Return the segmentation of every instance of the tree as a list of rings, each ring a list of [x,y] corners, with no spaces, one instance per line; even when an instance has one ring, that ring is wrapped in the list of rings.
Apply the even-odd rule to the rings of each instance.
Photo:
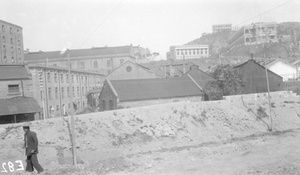
[[[204,89],[205,92],[208,96],[210,100],[217,100],[222,99],[222,96],[231,95],[235,95],[242,94],[244,90],[245,81],[242,74],[236,69],[235,69],[231,66],[227,64],[228,65],[218,65],[214,72],[213,71],[212,75],[217,81],[211,82],[206,85]]]

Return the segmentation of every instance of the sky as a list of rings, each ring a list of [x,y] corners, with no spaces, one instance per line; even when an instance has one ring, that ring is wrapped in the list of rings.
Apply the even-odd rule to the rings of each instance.
[[[275,22],[300,21],[300,1],[296,0],[1,0],[0,5],[0,19],[21,26],[23,29],[24,49],[28,49],[31,51],[50,51],[61,50],[65,48],[74,49],[109,46],[114,46],[133,45],[148,48],[153,52],[159,52],[160,56],[156,59],[165,59],[166,53],[171,45],[182,45],[195,39],[201,37],[202,33],[211,33],[213,24],[225,24],[229,23],[235,26],[240,26],[250,24],[254,22]]]

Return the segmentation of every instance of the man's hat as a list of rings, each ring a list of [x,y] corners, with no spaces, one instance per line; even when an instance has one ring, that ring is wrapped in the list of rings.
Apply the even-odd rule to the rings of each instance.
[[[30,129],[30,125],[27,123],[23,125],[23,129]]]

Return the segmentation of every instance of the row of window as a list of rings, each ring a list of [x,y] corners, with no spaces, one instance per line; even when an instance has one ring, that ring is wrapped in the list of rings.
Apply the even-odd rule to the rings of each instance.
[[[2,42],[5,43],[6,43],[6,37],[4,36],[2,36]],[[21,44],[20,39],[18,39],[17,42],[18,46],[22,45]],[[10,38],[10,44],[14,44],[13,38]]]
[[[65,83],[69,83],[69,76],[67,73],[64,77],[64,74],[54,73],[53,80],[54,78],[54,83],[58,83],[58,78],[60,78],[60,82],[62,83],[67,82]],[[53,73],[48,72],[47,75],[47,82],[50,83],[52,82],[52,78],[51,74]],[[83,83],[88,82],[88,80],[87,76],[81,76],[81,82]],[[74,75],[71,75],[72,84],[73,83],[75,82]],[[79,75],[76,75],[76,83],[79,83]]]
[[[201,54],[208,54],[208,49],[181,49],[179,50],[179,49],[175,51],[177,51],[177,55],[199,55],[201,51]]]
[[[106,61],[106,66],[110,67],[111,65],[112,67],[112,59],[111,61],[110,59]],[[98,68],[98,61],[95,60],[93,64],[93,68],[96,69]],[[84,63],[85,62],[81,62],[81,68],[84,69],[85,68]],[[120,59],[120,64],[123,64],[124,60],[125,59]]]
[[[5,25],[2,25],[2,32],[5,32],[6,30],[6,29]],[[11,27],[9,27],[10,34],[13,34],[13,28]],[[20,31],[18,28],[16,31],[17,35],[20,35]]]
[[[49,107],[50,113],[51,115],[53,111],[54,113],[55,109],[51,106]],[[62,105],[62,110],[66,110],[65,104]],[[59,105],[56,105],[56,111],[59,112]],[[82,106],[83,110],[85,107],[85,103],[83,100]],[[76,105],[78,105],[77,108],[80,106],[80,102],[78,101]],[[68,108],[69,110],[71,106],[69,102],[68,104]],[[76,108],[75,109],[76,111]]]
[[[66,94],[65,92],[65,88],[63,87],[61,87],[61,98],[65,98],[65,94],[66,95],[67,95],[66,97],[70,97],[70,89],[68,86],[66,89]],[[52,98],[52,89],[50,86],[48,89],[48,96],[51,101]],[[55,98],[58,99],[59,99],[59,96],[58,87],[55,87]],[[75,93],[76,95],[75,91],[75,87],[72,87],[72,91],[73,92],[72,94],[74,98],[76,96]],[[80,97],[80,89],[81,88],[77,87],[77,96]],[[85,96],[85,90],[83,86],[81,90],[82,94],[82,96]],[[43,101],[42,91],[41,93],[41,98]]]
[[[4,55],[2,60],[0,60],[1,63],[7,63],[7,57],[8,56]],[[16,61],[15,57],[12,56],[11,59],[11,63],[13,64],[17,63],[17,59]],[[19,59],[19,63],[23,62],[22,61],[20,57]]]
[[[3,45],[3,51],[5,55],[6,53],[6,45]],[[14,48],[15,47],[11,46],[11,51],[12,55],[14,52]],[[22,49],[18,48],[18,54],[21,54],[21,50]]]

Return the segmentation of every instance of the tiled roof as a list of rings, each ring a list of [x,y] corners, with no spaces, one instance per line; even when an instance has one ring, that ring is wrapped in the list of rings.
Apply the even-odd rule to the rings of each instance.
[[[58,58],[66,58],[69,54],[69,57],[75,57],[88,56],[107,55],[127,54],[131,54],[131,47],[133,46],[119,46],[115,47],[96,47],[89,49],[76,49],[68,50],[63,54],[61,54],[61,51],[57,51],[43,52],[44,51],[36,52],[30,52],[26,54],[24,54],[25,60],[35,60],[49,58],[47,59]]]
[[[30,76],[27,70],[24,65],[0,65],[0,81],[3,80],[11,80],[26,79],[30,79]]]
[[[130,101],[147,100],[152,99],[173,98],[178,97],[197,96],[202,95],[201,91],[193,82],[190,78],[186,77],[181,77],[177,78],[168,78],[142,79],[120,80],[114,80],[110,82],[112,86],[118,95],[120,101]]]
[[[216,81],[216,79],[215,79],[210,75],[199,69],[200,68],[196,65],[192,65],[194,66],[191,66],[189,71],[185,74],[182,76],[186,76],[188,74],[195,80],[200,87],[204,88],[206,84],[207,83],[212,81]]]
[[[17,98],[7,99],[0,99],[0,112],[1,110],[0,116],[6,115],[23,114],[34,113],[41,112],[41,108],[38,104],[35,99],[28,97],[15,97]]]

